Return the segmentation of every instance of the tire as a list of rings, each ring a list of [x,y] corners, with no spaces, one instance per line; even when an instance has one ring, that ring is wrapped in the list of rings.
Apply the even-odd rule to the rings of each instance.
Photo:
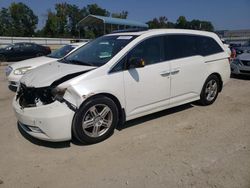
[[[82,104],[78,111],[75,115],[72,126],[73,136],[77,139],[82,143],[87,144],[94,144],[103,141],[109,137],[113,134],[114,130],[118,123],[118,119],[119,115],[117,107],[114,101],[107,97],[103,96],[98,96],[91,99]]]
[[[219,92],[220,83],[219,78],[215,75],[210,75],[205,82],[203,86],[202,91],[200,95],[200,101],[199,101],[201,105],[205,106],[213,104],[217,97]]]

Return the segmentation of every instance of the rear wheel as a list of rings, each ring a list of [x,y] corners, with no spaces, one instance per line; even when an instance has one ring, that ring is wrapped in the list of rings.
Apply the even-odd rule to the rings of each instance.
[[[220,84],[219,78],[215,75],[210,75],[207,79],[203,87],[200,97],[200,103],[205,106],[205,105],[209,105],[213,103],[216,99],[218,95]]]
[[[72,127],[74,136],[81,142],[83,143],[92,144],[100,142],[106,139],[110,136],[111,136],[114,130],[118,123],[118,110],[116,104],[109,98],[104,96],[100,96],[91,99],[82,105],[79,110],[76,114],[73,123]]]

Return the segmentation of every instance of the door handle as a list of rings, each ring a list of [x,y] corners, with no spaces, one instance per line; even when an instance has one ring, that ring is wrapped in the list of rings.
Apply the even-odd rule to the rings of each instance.
[[[161,76],[166,77],[170,75],[170,71],[164,71],[160,73]]]
[[[179,73],[181,71],[178,69],[174,70],[171,72],[171,75],[174,75]]]

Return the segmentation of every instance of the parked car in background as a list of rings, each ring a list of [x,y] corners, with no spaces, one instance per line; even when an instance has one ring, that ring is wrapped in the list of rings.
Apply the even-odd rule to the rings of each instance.
[[[8,47],[2,48],[0,50],[0,60],[1,62],[8,61],[18,61],[27,59],[31,58],[36,57],[47,55],[51,53],[51,49],[49,47],[36,44],[37,43],[31,43],[22,42],[18,43],[17,43],[6,46]]]
[[[250,53],[244,53],[240,55],[239,55],[232,61],[231,66],[231,73],[237,75],[250,75]]]
[[[8,66],[5,70],[6,75],[9,82],[9,88],[14,91],[15,91],[19,84],[19,81],[24,74],[29,70],[33,69],[40,66],[57,60],[63,57],[69,53],[73,50],[78,48],[86,44],[86,42],[81,42],[77,43],[74,43],[66,45],[59,49],[54,51],[50,54],[46,56],[38,57],[25,60],[14,63]]]
[[[225,84],[229,81],[230,75],[229,55],[226,48],[216,34],[210,32],[175,29],[160,29],[134,32],[114,33],[97,38],[58,61],[41,66],[28,72],[22,77],[16,96],[13,101],[13,105],[20,127],[29,134],[42,140],[57,141],[70,140],[73,136],[83,143],[93,144],[102,141],[110,136],[118,125],[122,125],[126,121],[169,108],[199,100],[202,105],[208,105],[213,104]]]
[[[247,52],[250,53],[250,41],[248,41],[243,44],[231,43],[230,45],[230,49],[235,49],[237,55],[239,55]]]

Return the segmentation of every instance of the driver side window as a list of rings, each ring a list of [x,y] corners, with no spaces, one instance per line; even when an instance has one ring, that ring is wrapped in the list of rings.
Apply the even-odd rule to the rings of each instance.
[[[140,59],[144,60],[145,64],[145,65],[149,65],[159,63],[163,61],[164,61],[164,44],[163,40],[164,41],[162,36],[158,36],[156,37],[150,38],[140,43],[135,47],[124,57],[116,64],[110,72],[111,73],[122,71],[127,69],[125,68],[128,67],[128,63],[133,59]]]
[[[163,47],[163,37],[159,36],[157,37],[149,38],[138,45],[133,49],[129,52],[128,57],[128,61],[135,58],[139,58],[144,60],[145,64],[145,65],[149,65],[158,63],[163,61],[164,60]]]

